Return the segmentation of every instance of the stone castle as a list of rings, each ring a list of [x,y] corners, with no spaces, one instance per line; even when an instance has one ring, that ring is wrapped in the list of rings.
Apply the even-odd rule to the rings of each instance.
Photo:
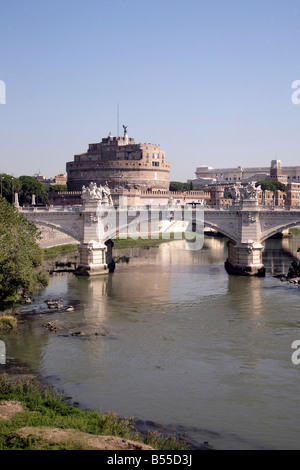
[[[170,164],[166,160],[165,152],[161,150],[159,145],[147,144],[136,144],[133,138],[129,138],[127,132],[127,127],[123,125],[124,129],[124,137],[113,137],[110,135],[98,143],[90,144],[86,153],[80,154],[74,156],[74,161],[66,163],[68,191],[81,191],[82,187],[89,184],[92,181],[99,185],[104,185],[107,181],[111,189],[120,191],[133,189],[145,191],[158,190],[168,190],[170,181]]]

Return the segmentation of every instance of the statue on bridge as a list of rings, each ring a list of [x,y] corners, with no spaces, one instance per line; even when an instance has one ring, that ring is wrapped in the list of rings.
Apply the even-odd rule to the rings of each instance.
[[[240,202],[241,197],[240,193],[239,186],[234,186],[230,188],[229,187],[229,192],[232,197],[233,201],[236,202]]]
[[[104,188],[101,184],[98,188],[96,183],[91,182],[88,187],[84,186],[83,185],[82,192],[82,199],[86,201],[93,200],[103,201],[104,204],[109,204],[110,190],[106,181]]]
[[[261,187],[256,187],[255,183],[248,183],[246,187],[241,188],[242,196],[242,198],[247,200],[252,199],[257,199],[257,194]]]
[[[110,204],[111,194],[108,184],[106,180],[104,187],[102,187],[102,192],[104,201],[106,204]]]
[[[260,186],[258,187],[255,186],[255,183],[249,183],[245,186],[238,186],[236,185],[229,189],[229,191],[232,197],[234,202],[238,203],[242,200],[250,200],[257,199],[258,192],[261,188]]]

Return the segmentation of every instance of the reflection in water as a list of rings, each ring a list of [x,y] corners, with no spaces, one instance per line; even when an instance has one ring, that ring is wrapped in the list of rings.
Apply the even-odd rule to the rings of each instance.
[[[45,308],[44,299],[49,298],[63,298],[64,302],[75,305],[75,312],[48,312],[32,320],[20,335],[10,335],[7,344],[9,354],[30,363],[35,370],[46,376],[51,376],[54,383],[81,404],[82,408],[113,409],[125,416],[133,416],[137,419],[152,420],[165,425],[182,426],[189,438],[198,444],[208,439],[214,448],[297,448],[300,438],[298,425],[300,417],[298,398],[300,392],[299,371],[291,362],[291,343],[300,338],[299,303],[299,290],[273,278],[270,273],[287,271],[297,241],[267,240],[264,255],[268,273],[266,278],[251,278],[228,276],[224,268],[227,250],[225,238],[206,237],[203,249],[198,251],[187,250],[185,240],[170,242],[148,249],[131,249],[114,254],[130,256],[129,263],[119,263],[114,274],[93,279],[73,277],[69,275],[53,276],[48,288],[37,295],[33,306],[36,310]],[[55,320],[80,329],[105,327],[109,334],[105,337],[82,338],[66,337],[46,331],[42,326],[48,320]]]
[[[262,285],[264,281],[260,278],[255,277],[247,278],[245,277],[240,279],[237,284],[236,280],[234,276],[229,276],[228,281],[228,295],[229,305],[231,309],[235,309],[241,313],[246,312],[252,315],[260,315],[264,310],[265,306]]]

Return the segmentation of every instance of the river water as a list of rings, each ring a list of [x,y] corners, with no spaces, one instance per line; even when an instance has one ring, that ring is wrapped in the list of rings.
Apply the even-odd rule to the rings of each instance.
[[[62,390],[84,409],[114,410],[121,415],[143,421],[158,423],[168,431],[181,432],[199,449],[205,440],[215,449],[300,449],[300,367],[292,363],[292,343],[300,338],[300,287],[290,285],[275,278],[274,274],[286,272],[300,243],[300,238],[296,236],[291,239],[267,241],[263,258],[268,272],[265,278],[230,277],[223,269],[227,251],[225,238],[206,237],[203,250],[189,251],[184,240],[168,242],[148,249],[134,248],[116,254],[129,256],[129,261],[117,264],[116,271],[109,276],[90,279],[69,274],[53,275],[49,287],[36,295],[32,306],[26,308],[43,316],[34,315],[22,330],[22,334],[10,334],[7,340],[7,354],[29,365],[58,389]],[[50,332],[43,325],[49,321],[56,321],[79,331],[105,329],[106,334],[77,337]],[[75,312],[47,311],[45,299],[63,299],[62,303],[75,305]]]

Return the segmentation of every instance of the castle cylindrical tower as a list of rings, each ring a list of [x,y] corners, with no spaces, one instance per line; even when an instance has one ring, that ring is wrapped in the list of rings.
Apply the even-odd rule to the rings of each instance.
[[[166,160],[165,152],[161,150],[159,145],[149,144],[136,144],[133,138],[129,138],[127,132],[127,127],[123,125],[124,129],[124,137],[115,137],[109,136],[98,143],[90,144],[86,153],[80,154],[74,156],[74,161],[68,162],[66,166],[68,181],[68,191],[80,191],[84,185],[85,187],[92,181],[100,185],[104,185],[106,181],[111,189],[126,188],[124,189],[157,190],[169,190],[170,174],[170,164]]]

